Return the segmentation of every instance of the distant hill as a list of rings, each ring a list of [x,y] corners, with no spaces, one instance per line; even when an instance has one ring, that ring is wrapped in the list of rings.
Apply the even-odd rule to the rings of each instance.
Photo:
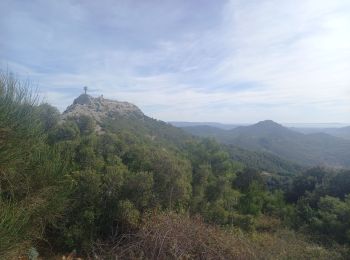
[[[330,128],[291,128],[294,130],[305,134],[320,133],[325,133],[334,136],[350,140],[350,126],[346,126],[348,127]]]
[[[225,136],[229,137],[230,133],[230,132],[221,128],[219,128],[207,125],[199,125],[197,126],[192,126],[180,127],[183,129],[187,132],[188,132],[196,136],[205,137],[216,137],[221,136],[221,138],[224,138]]]
[[[350,141],[323,133],[304,134],[290,129],[270,120],[266,120],[250,126],[241,126],[231,130],[214,129],[213,127],[185,127],[184,130],[195,135],[213,137],[222,143],[234,145],[253,151],[268,152],[288,160],[307,166],[320,165],[338,167],[350,167]]]
[[[62,120],[65,121],[73,120],[78,121],[83,115],[92,118],[95,123],[95,131],[100,134],[107,133],[124,133],[127,135],[132,135],[156,149],[171,149],[177,153],[185,155],[187,143],[201,139],[194,136],[204,137],[212,137],[216,138],[220,136],[229,140],[231,132],[226,130],[210,126],[200,126],[186,127],[182,129],[165,122],[148,117],[136,106],[130,103],[106,99],[102,97],[93,97],[82,93],[66,110],[62,115]],[[234,146],[221,147],[228,151],[232,160],[240,163],[245,166],[276,173],[295,173],[301,170],[301,167],[270,153],[257,152],[251,151]]]
[[[215,122],[186,122],[174,121],[170,121],[169,123],[177,127],[187,127],[204,126],[213,127],[227,130],[235,128],[242,125],[243,124],[227,124]]]
[[[335,123],[284,123],[283,126],[288,128],[294,131],[306,134],[319,133],[325,133],[333,136],[342,138],[350,140],[350,126],[346,126],[345,124]],[[212,133],[217,131],[216,128],[226,130],[230,130],[236,128],[240,126],[246,126],[249,124],[227,124],[215,122],[168,122],[177,127],[185,128],[188,127],[188,131],[196,135],[205,136],[207,131]],[[210,129],[211,126],[214,129]]]
[[[305,171],[305,167],[282,158],[269,152],[256,151],[252,151],[245,149],[239,147],[235,145],[227,145],[227,150],[229,153],[232,160],[240,162],[248,167],[258,169],[264,171],[273,173],[286,174],[292,174],[300,172]]]

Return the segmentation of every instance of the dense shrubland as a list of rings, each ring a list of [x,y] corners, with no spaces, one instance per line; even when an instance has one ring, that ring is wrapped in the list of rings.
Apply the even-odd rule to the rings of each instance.
[[[51,255],[75,250],[81,255],[101,255],[106,258],[112,255],[127,258],[137,257],[166,259],[171,258],[238,258],[242,259],[301,258],[346,258],[350,237],[350,172],[314,168],[295,175],[278,172],[261,173],[262,168],[247,168],[244,160],[237,160],[237,149],[234,156],[229,150],[210,139],[194,138],[167,124],[148,118],[141,121],[122,118],[103,122],[104,133],[95,133],[96,122],[87,116],[60,121],[60,111],[47,104],[39,104],[28,88],[8,74],[1,74],[0,87],[0,258],[11,258],[34,249],[42,254]]]
[[[68,170],[58,151],[53,147],[48,145],[46,141],[45,127],[41,124],[39,112],[42,107],[36,105],[35,100],[27,86],[24,86],[10,75],[1,73],[0,82],[0,207],[0,258],[10,258],[22,249],[35,242],[50,223],[54,223],[66,207],[67,197],[67,176]]]

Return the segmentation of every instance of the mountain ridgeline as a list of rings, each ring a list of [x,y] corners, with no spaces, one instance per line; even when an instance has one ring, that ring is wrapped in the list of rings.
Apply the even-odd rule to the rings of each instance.
[[[334,167],[346,168],[350,167],[350,140],[337,137],[324,133],[320,133],[304,134],[285,127],[270,120],[266,120],[250,126],[242,126],[227,130],[217,128],[208,126],[202,126],[184,127],[183,129],[191,134],[203,137],[212,137],[225,144],[234,145],[252,151],[267,152],[298,164],[308,166],[313,166],[318,165]]]
[[[315,128],[317,127],[309,128],[311,127],[307,128],[293,128],[291,129],[305,134],[320,133],[325,133],[333,136],[350,140],[350,126],[344,126],[346,127],[330,128]]]
[[[180,128],[174,127],[170,124],[165,122],[153,119],[143,114],[141,110],[134,105],[127,102],[121,102],[113,100],[109,100],[102,97],[95,98],[85,94],[81,94],[66,110],[62,115],[62,120],[67,121],[72,120],[78,122],[84,120],[91,120],[97,134],[106,133],[106,131],[112,133],[126,133],[135,135],[154,145],[156,144],[183,150],[190,141],[200,140]],[[242,148],[236,145],[220,146],[224,150],[229,154],[231,159],[244,166],[275,173],[295,173],[303,169],[300,165],[281,158],[279,156],[261,151],[254,151]],[[211,134],[205,137],[215,137],[219,131],[223,136],[227,131],[209,127],[204,129],[213,130]]]

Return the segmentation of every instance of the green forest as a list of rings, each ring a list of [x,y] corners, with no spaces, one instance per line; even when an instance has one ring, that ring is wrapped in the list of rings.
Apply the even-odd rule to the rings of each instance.
[[[70,254],[83,259],[350,259],[350,171],[343,169],[300,166],[272,155],[250,152],[243,149],[218,143],[214,139],[195,137],[167,123],[144,116],[134,114],[110,117],[99,122],[86,115],[62,119],[59,110],[47,103],[42,103],[29,84],[18,79],[8,72],[0,75],[0,259],[59,259]],[[96,131],[97,123],[102,130]]]

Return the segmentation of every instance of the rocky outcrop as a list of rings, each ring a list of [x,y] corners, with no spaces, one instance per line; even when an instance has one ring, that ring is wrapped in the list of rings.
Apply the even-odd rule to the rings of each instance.
[[[135,118],[143,118],[144,115],[140,109],[136,106],[130,103],[126,102],[121,102],[113,100],[105,99],[101,96],[96,98],[86,94],[83,94],[74,100],[73,104],[69,106],[63,114],[62,119],[64,120],[68,118],[77,118],[82,115],[86,115],[92,117],[97,123],[101,123],[103,119],[107,118],[111,118],[111,119],[120,117]]]

